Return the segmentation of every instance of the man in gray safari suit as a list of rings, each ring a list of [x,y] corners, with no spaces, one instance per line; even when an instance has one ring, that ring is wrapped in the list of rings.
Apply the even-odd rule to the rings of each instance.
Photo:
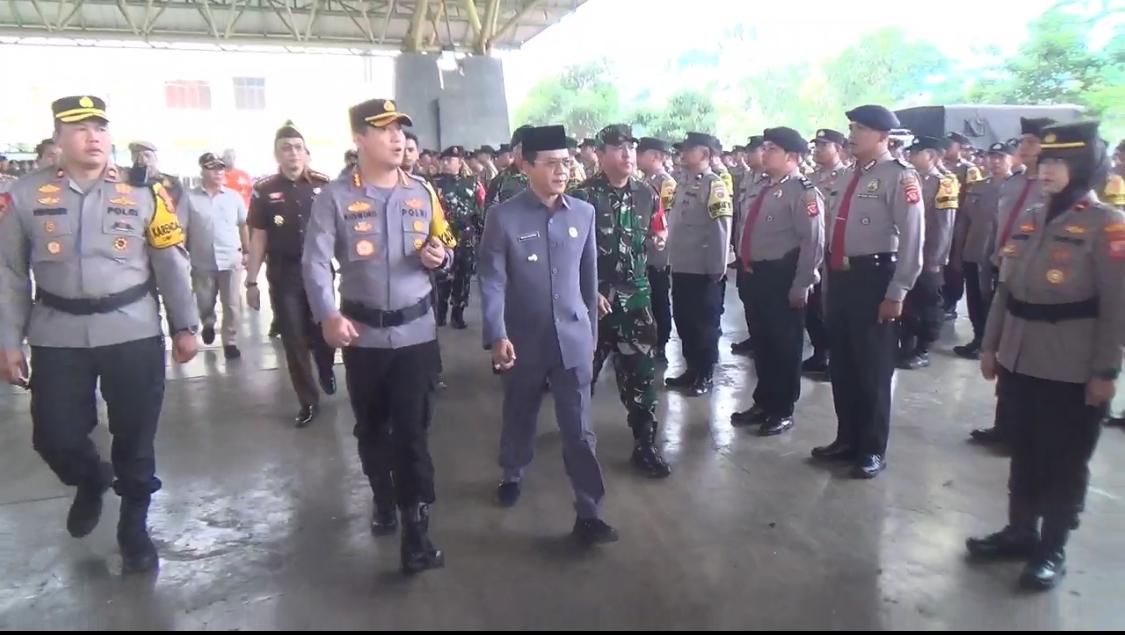
[[[591,422],[591,378],[599,307],[593,207],[565,194],[569,173],[569,158],[563,126],[529,128],[522,140],[524,170],[529,180],[527,189],[489,211],[481,241],[479,260],[484,346],[491,349],[493,368],[502,374],[504,388],[503,423],[500,444],[500,465],[504,472],[496,495],[501,506],[512,507],[519,499],[521,478],[532,459],[537,417],[542,400],[544,382],[549,380],[562,439],[565,466],[575,493],[577,518],[572,535],[587,545],[616,542],[618,533],[599,517],[605,490],[601,469],[595,454],[596,441]]]

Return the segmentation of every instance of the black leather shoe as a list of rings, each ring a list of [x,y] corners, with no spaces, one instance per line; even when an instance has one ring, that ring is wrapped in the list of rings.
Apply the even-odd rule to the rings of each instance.
[[[313,405],[303,405],[295,419],[297,428],[304,428],[311,424],[318,412],[317,406]]]
[[[753,348],[752,343],[752,339],[748,338],[745,340],[732,344],[731,349],[732,354],[747,355],[752,355]]]
[[[954,354],[965,359],[978,360],[981,358],[981,348],[979,342],[973,341],[968,344],[956,346],[953,349]]]
[[[691,397],[697,397],[709,394],[713,388],[713,379],[709,378],[698,378],[686,391],[686,396]]]
[[[268,338],[276,338],[280,336],[280,329],[278,323],[275,318],[271,323],[270,329],[268,333]]]
[[[971,431],[970,436],[971,440],[986,445],[993,445],[1001,443],[1004,441],[1003,435],[1001,429],[995,426],[989,428],[979,429],[975,429]]]
[[[334,395],[337,390],[337,385],[333,368],[331,366],[319,370],[318,377],[320,386],[324,393],[328,395]]]
[[[1107,417],[1104,421],[1104,426],[1125,428],[1125,417]]]
[[[453,309],[450,321],[450,325],[453,329],[462,330],[466,329],[467,325],[464,320],[463,315],[463,309]]]
[[[758,431],[758,436],[773,436],[781,434],[787,431],[793,427],[794,423],[792,416],[770,416]]]
[[[582,519],[578,518],[575,523],[572,534],[577,540],[587,546],[591,546],[599,544],[608,544],[618,541],[619,536],[615,529],[600,519]]]
[[[444,552],[433,544],[428,534],[430,515],[430,506],[426,504],[419,504],[402,510],[403,520],[403,531],[401,541],[401,569],[404,574],[411,575],[430,569],[440,568],[444,566]]]
[[[731,415],[731,424],[736,427],[756,425],[765,423],[768,417],[768,413],[756,404],[748,410],[740,412],[736,412]]]
[[[824,460],[851,460],[855,458],[856,454],[855,450],[851,445],[835,439],[831,444],[824,446],[814,447],[811,453],[812,458]]]
[[[241,353],[239,348],[234,345],[227,345],[223,347],[225,359],[230,360],[237,359],[241,357]]]
[[[861,479],[873,479],[886,468],[886,462],[884,458],[878,455],[871,454],[862,457],[859,462],[855,465],[851,473],[854,478]]]
[[[928,367],[930,363],[928,352],[917,352],[917,351],[899,360],[897,367],[904,370],[915,370]]]
[[[1034,557],[1026,566],[1020,576],[1020,586],[1026,589],[1036,591],[1044,591],[1052,589],[1064,578],[1066,573],[1065,558],[1065,553],[1063,549],[1058,549]]]
[[[376,503],[374,507],[371,524],[371,533],[377,536],[386,536],[396,533],[398,524],[397,512],[393,505],[380,505]]]
[[[496,497],[498,504],[502,507],[509,508],[515,506],[519,499],[521,494],[521,487],[519,481],[508,481],[500,483],[497,489]]]
[[[696,380],[695,374],[692,371],[688,370],[678,376],[666,378],[664,383],[667,388],[687,388],[693,385]]]
[[[828,373],[828,360],[826,355],[814,353],[812,356],[802,362],[801,369],[803,373]]]
[[[204,326],[201,332],[201,339],[205,345],[210,345],[214,343],[215,339],[215,331],[213,326]]]
[[[1017,529],[1009,525],[1000,531],[981,538],[970,538],[966,540],[966,549],[972,558],[980,560],[1000,560],[1017,559],[1026,560],[1033,556],[1039,544],[1039,535],[1034,529]]]
[[[100,462],[98,468],[96,480],[88,484],[79,485],[67,517],[66,524],[68,532],[72,537],[81,538],[90,534],[98,525],[103,505],[103,495],[112,482],[113,475],[110,463]]]

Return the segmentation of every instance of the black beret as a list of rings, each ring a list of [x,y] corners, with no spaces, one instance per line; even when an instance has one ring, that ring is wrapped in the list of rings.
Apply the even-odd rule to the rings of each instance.
[[[931,150],[938,151],[944,151],[948,146],[947,140],[941,138],[928,136],[916,136],[911,144],[908,148],[911,151]]]
[[[496,154],[512,153],[512,148],[511,144],[507,143],[500,143],[498,149]]]
[[[672,144],[672,147],[675,152],[680,152],[682,151],[684,147],[684,143],[682,142],[676,142]]]
[[[644,152],[650,150],[655,150],[667,154],[672,154],[672,147],[665,141],[651,137],[643,137],[638,142],[637,149],[638,153]]]
[[[455,145],[448,147],[440,153],[440,159],[451,158],[464,158],[465,152],[463,146]]]
[[[752,151],[757,149],[761,147],[764,141],[764,137],[760,135],[755,135],[750,137],[748,143],[745,147],[747,151]]]
[[[528,127],[522,138],[523,151],[532,152],[566,149],[566,137],[564,125],[550,125],[538,127]]]
[[[579,148],[577,139],[568,136],[566,139],[567,143],[567,149],[575,149]]]
[[[1028,118],[1020,117],[1021,129],[1021,134],[1028,134],[1042,138],[1042,129],[1056,123],[1056,120],[1049,118]]]
[[[366,126],[382,128],[396,121],[403,125],[413,126],[412,120],[408,115],[397,110],[397,106],[392,100],[384,99],[371,99],[355,105],[349,109],[349,118],[352,129],[356,131],[362,130]]]
[[[581,142],[580,147],[583,148],[589,147],[593,148],[597,148],[597,143],[594,139],[590,138],[586,138]]]
[[[52,112],[55,120],[62,123],[76,123],[93,117],[108,122],[108,118],[105,111],[106,107],[104,100],[93,96],[72,96],[60,98],[52,103]]]
[[[708,134],[695,132],[688,132],[686,138],[682,144],[683,149],[701,146],[707,147],[714,152],[721,152],[721,143],[713,136]]]
[[[513,132],[510,144],[511,148],[521,145],[527,131],[533,127],[526,124],[519,127]]]
[[[842,146],[846,145],[847,141],[847,136],[838,131],[831,129],[818,129],[813,140],[815,142],[830,142],[838,144]]]
[[[618,146],[628,142],[638,143],[638,139],[633,134],[631,126],[626,124],[615,124],[604,127],[596,136],[596,141],[600,149],[607,145]]]
[[[488,145],[483,145],[474,152],[474,155],[487,154],[494,157],[497,153],[495,149]]]
[[[947,140],[967,146],[971,146],[972,144],[971,140],[964,135],[956,132],[951,132],[946,135]]]
[[[901,125],[896,115],[885,107],[877,105],[863,105],[848,111],[844,114],[849,120],[877,131],[888,132]]]
[[[808,143],[804,137],[796,130],[788,127],[765,128],[762,136],[764,140],[772,143],[782,148],[784,151],[797,153],[802,155],[808,153]]]
[[[1066,124],[1059,124],[1047,126],[1042,129],[1042,138],[1040,159],[1047,158],[1059,158],[1088,157],[1100,147],[1097,143],[1099,139],[1098,131],[1099,121],[1083,121]]]

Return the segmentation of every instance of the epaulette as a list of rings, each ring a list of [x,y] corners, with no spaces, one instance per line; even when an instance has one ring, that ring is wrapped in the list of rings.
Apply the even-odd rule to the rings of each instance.
[[[903,168],[910,169],[914,169],[913,165],[912,165],[901,158],[894,158],[895,163]]]
[[[815,188],[815,186],[806,176],[802,175],[799,177],[799,181],[805,190],[810,190]]]

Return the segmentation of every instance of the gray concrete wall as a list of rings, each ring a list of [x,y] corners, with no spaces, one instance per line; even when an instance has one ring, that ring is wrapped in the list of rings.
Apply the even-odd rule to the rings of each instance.
[[[457,144],[473,149],[483,144],[495,146],[510,139],[510,130],[502,64],[499,59],[485,56],[472,56],[461,59],[457,70],[442,73],[437,67],[437,56],[404,52],[395,59],[395,98],[400,109],[412,116],[415,124],[414,129],[423,147],[438,149]]]

